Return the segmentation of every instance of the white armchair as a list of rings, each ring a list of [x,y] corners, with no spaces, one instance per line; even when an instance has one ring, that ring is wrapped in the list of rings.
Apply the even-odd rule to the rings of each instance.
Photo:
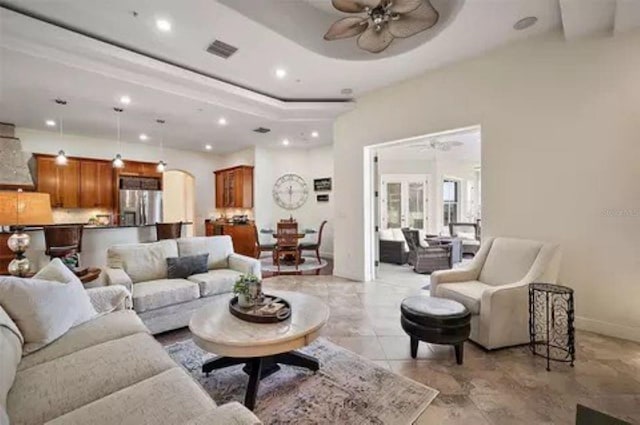
[[[472,313],[470,339],[488,349],[524,344],[529,342],[528,325],[528,283],[539,282],[555,283],[559,269],[561,256],[559,246],[542,242],[511,238],[488,238],[483,244],[470,265],[461,269],[434,272],[431,276],[430,296],[452,299],[463,304]]]

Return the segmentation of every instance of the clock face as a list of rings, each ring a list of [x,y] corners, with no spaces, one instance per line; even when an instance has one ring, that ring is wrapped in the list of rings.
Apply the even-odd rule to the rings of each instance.
[[[285,174],[278,178],[273,187],[273,197],[276,203],[281,207],[288,210],[294,210],[299,208],[307,201],[309,194],[309,190],[307,185],[303,178],[297,174],[289,173],[290,174]]]

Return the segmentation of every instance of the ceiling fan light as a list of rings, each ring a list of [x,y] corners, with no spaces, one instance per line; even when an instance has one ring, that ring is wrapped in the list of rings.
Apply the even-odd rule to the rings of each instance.
[[[57,157],[56,155],[55,163],[60,166],[66,166],[68,162],[68,160],[64,151],[62,150],[61,149],[58,153]]]
[[[120,169],[124,167],[124,162],[120,154],[116,154],[112,162],[113,169],[114,168]]]

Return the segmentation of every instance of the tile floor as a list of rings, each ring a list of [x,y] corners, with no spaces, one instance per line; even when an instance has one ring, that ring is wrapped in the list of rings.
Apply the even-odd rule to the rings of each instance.
[[[471,343],[466,344],[464,365],[456,366],[452,347],[420,344],[417,360],[410,359],[409,340],[399,325],[399,304],[404,297],[421,292],[421,287],[428,283],[428,276],[408,276],[394,283],[383,273],[383,280],[367,283],[349,281],[331,276],[282,276],[265,279],[265,288],[299,291],[321,297],[329,304],[332,312],[329,321],[322,331],[324,336],[388,369],[439,390],[440,394],[415,424],[574,424],[576,403],[581,403],[635,423],[640,423],[640,344],[584,332],[577,333],[577,362],[574,368],[561,364],[552,364],[552,372],[546,372],[542,359],[532,357],[526,348],[515,348],[488,352]],[[157,338],[165,344],[189,338],[189,332],[185,329],[162,335]]]

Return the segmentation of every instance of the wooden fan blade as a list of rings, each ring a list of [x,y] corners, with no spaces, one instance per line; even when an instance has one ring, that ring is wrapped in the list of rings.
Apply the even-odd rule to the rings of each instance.
[[[339,20],[332,25],[324,36],[324,40],[334,40],[352,37],[362,33],[367,29],[367,19],[360,17],[346,17]]]
[[[406,38],[433,27],[437,22],[439,18],[439,14],[438,13],[428,0],[423,0],[422,4],[415,10],[406,14],[401,14],[397,20],[393,20],[388,22],[389,31],[394,37],[401,38]]]
[[[424,0],[392,0],[392,4],[390,8],[393,13],[404,14],[411,12],[415,10],[420,7]]]
[[[372,53],[379,53],[386,49],[390,45],[394,38],[394,36],[388,31],[388,27],[384,26],[380,31],[376,31],[374,27],[370,26],[367,30],[362,33],[358,38],[357,43],[359,47]]]
[[[372,9],[380,5],[381,0],[332,0],[333,6],[338,10],[342,12],[349,13],[361,13],[365,11],[366,7],[368,7]]]

